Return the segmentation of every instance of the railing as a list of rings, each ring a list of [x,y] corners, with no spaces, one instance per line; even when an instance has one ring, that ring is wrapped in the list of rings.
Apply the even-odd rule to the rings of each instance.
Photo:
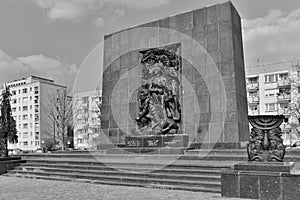
[[[278,85],[279,87],[288,86],[290,85],[290,80],[286,79],[282,80],[278,80]]]
[[[291,125],[287,123],[285,123],[280,126],[280,127],[282,130],[283,131],[287,131],[291,130]]]
[[[257,96],[249,96],[248,98],[248,102],[251,103],[259,103],[259,97]]]
[[[257,110],[250,110],[249,112],[248,110],[248,115],[254,116],[259,115],[259,111]]]
[[[282,108],[278,110],[278,114],[281,115],[290,115],[290,109],[286,108]]]
[[[251,90],[258,89],[259,85],[257,81],[256,83],[247,83],[247,89]]]
[[[291,95],[289,94],[280,94],[279,93],[278,98],[279,101],[286,100],[290,100],[291,99]]]

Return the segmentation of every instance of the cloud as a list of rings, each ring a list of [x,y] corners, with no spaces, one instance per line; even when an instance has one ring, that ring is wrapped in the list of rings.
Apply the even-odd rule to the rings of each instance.
[[[105,1],[110,2],[116,5],[121,5],[132,8],[140,10],[147,9],[157,8],[158,7],[169,4],[171,0],[107,0]]]
[[[25,78],[31,75],[42,76],[40,77],[49,78],[55,80],[55,82],[69,86],[71,86],[73,82],[75,76],[77,72],[77,67],[73,64],[64,64],[59,61],[55,59],[46,57],[43,55],[32,55],[24,57],[14,58],[11,57],[2,51],[0,49],[0,80],[4,82],[11,81],[21,78]]]
[[[245,19],[242,21],[243,27],[243,33],[245,54],[246,66],[249,67],[256,65],[257,58],[262,63],[269,63],[293,59],[294,57],[299,58],[300,46],[300,8],[299,8],[288,13],[284,13],[280,10],[270,10],[267,16],[250,20]]]
[[[47,16],[52,20],[71,20],[75,21],[81,18],[85,15],[91,12],[95,11],[106,12],[105,6],[109,6],[113,8],[117,8],[116,10],[118,16],[124,16],[124,10],[118,8],[122,7],[141,10],[146,9],[150,9],[162,6],[167,4],[172,0],[149,0],[145,1],[141,0],[31,0],[36,3],[36,4],[47,12]]]
[[[46,10],[47,12],[48,17],[53,20],[59,20],[57,19],[66,20],[74,20],[78,18],[80,18],[86,13],[88,9],[87,4],[88,1],[76,0],[71,0],[73,1],[67,0],[34,0],[38,6]],[[94,1],[90,1],[93,2],[94,4]]]
[[[97,17],[93,24],[95,25],[93,26],[100,27],[104,24],[104,20],[100,17]]]

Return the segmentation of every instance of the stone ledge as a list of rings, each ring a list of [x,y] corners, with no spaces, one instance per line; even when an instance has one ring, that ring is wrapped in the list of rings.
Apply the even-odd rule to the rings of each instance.
[[[222,196],[227,197],[243,198],[258,199],[298,199],[300,195],[300,174],[294,174],[294,163],[260,163],[254,162],[252,163],[246,163],[236,164],[233,169],[223,170],[221,173],[221,190]],[[287,192],[292,190],[294,188],[292,192]]]

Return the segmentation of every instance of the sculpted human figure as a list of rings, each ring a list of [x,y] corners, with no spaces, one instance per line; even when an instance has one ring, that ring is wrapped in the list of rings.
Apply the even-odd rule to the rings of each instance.
[[[140,130],[147,130],[154,134],[160,134],[175,133],[171,130],[178,130],[181,117],[179,101],[179,87],[180,83],[178,69],[179,71],[179,59],[174,50],[161,48],[151,49],[141,52],[143,55],[141,62],[143,65],[143,79],[148,83],[147,88],[147,99],[140,93],[139,100],[139,108],[140,110],[139,115],[136,120],[140,126]],[[142,119],[146,119],[150,121],[149,123],[141,123]],[[146,86],[142,86],[142,90],[145,90]]]
[[[136,121],[142,123],[142,125],[146,125],[149,120],[150,120],[149,116],[147,116],[149,113],[149,105],[150,101],[149,96],[149,84],[147,83],[143,83],[141,92],[140,90],[139,93],[138,102],[139,110],[139,114],[137,118],[136,117]]]

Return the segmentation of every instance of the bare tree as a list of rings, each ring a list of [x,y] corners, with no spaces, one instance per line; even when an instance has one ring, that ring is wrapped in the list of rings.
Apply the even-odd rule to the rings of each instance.
[[[48,117],[48,126],[53,126],[54,141],[55,139],[55,135],[57,132],[57,137],[61,137],[62,139],[62,148],[64,151],[66,143],[67,131],[68,127],[73,127],[74,125],[73,110],[72,97],[70,92],[66,89],[61,89],[63,90],[57,90],[56,93],[52,94],[52,96],[50,96],[46,106],[46,110]]]

